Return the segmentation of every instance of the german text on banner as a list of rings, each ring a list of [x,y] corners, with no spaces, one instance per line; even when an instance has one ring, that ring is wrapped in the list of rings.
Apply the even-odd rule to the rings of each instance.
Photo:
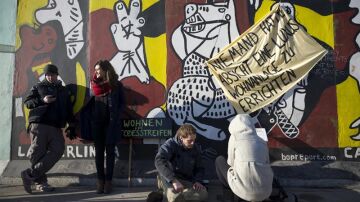
[[[223,90],[227,98],[232,104],[238,113],[251,113],[273,102],[299,82],[315,65],[328,52],[319,44],[293,19],[277,4],[271,12],[250,28],[211,59],[206,62],[207,66],[218,82]]]

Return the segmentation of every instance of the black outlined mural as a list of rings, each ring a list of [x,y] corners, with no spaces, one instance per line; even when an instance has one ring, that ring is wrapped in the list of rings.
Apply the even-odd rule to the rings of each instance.
[[[234,109],[226,99],[222,90],[212,78],[207,68],[203,66],[204,62],[218,52],[223,47],[227,45],[239,35],[235,17],[235,9],[233,0],[224,3],[202,4],[187,4],[184,9],[185,15],[184,21],[172,34],[172,46],[176,53],[183,63],[182,70],[182,77],[175,82],[168,91],[167,106],[167,111],[170,117],[179,125],[188,123],[194,126],[199,134],[209,139],[216,140],[222,140],[226,139],[226,135],[224,131],[227,127],[226,120],[231,119],[236,113]]]

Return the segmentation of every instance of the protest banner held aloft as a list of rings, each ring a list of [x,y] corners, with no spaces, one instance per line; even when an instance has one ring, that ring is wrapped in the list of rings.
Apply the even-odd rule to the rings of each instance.
[[[238,113],[251,113],[273,102],[299,82],[315,65],[320,60],[324,57],[327,51],[319,44],[293,19],[278,5],[269,13],[216,55],[205,63],[220,85],[229,101],[230,101]]]

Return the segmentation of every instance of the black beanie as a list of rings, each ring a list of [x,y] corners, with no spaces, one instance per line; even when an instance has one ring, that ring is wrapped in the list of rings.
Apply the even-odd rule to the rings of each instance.
[[[51,64],[47,64],[44,69],[45,76],[47,74],[54,74],[58,75],[58,69],[55,65]]]

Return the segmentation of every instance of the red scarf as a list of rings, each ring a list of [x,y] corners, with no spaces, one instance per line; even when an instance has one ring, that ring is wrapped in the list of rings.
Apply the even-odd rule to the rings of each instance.
[[[106,95],[111,92],[111,87],[109,83],[109,81],[105,81],[101,78],[97,78],[96,75],[94,75],[92,80],[91,81],[91,87],[93,92],[95,96],[102,96]]]

